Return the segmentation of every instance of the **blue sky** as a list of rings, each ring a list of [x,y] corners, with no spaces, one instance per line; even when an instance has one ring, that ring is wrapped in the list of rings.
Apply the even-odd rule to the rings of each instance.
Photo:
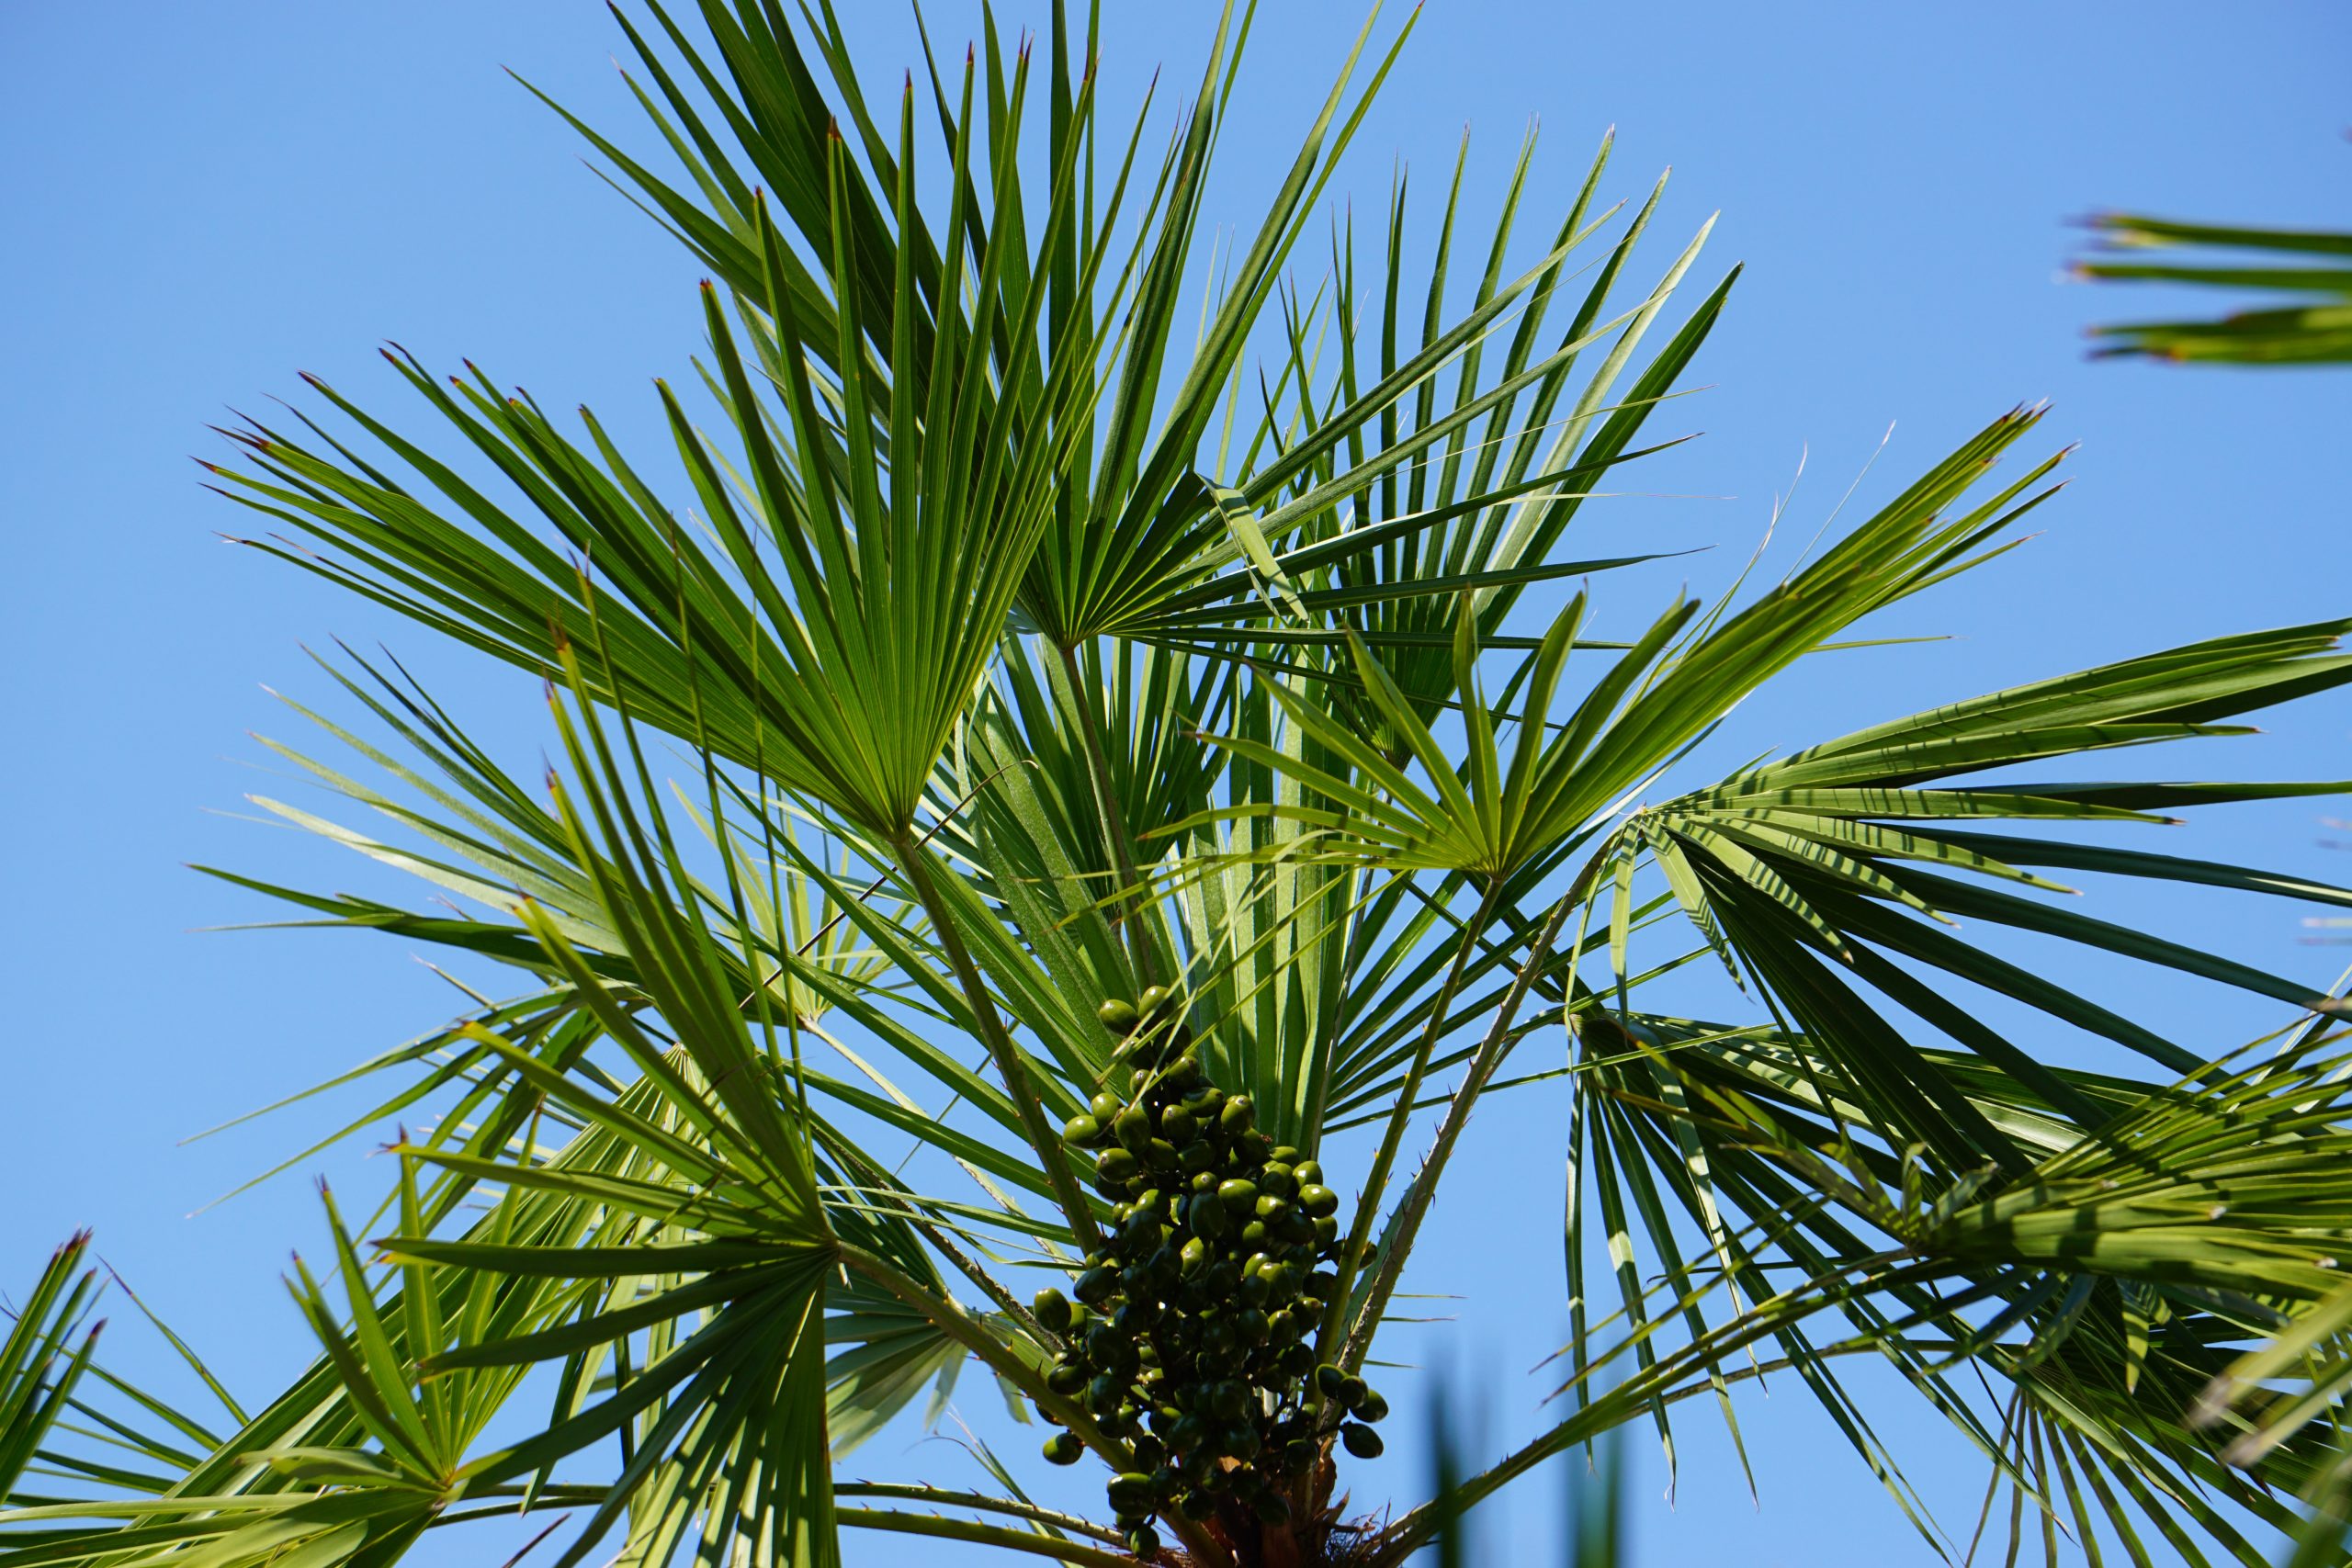
[[[398,400],[374,345],[395,338],[439,369],[466,355],[553,402],[587,401],[626,435],[652,426],[649,378],[683,373],[698,343],[693,262],[582,166],[571,135],[499,70],[512,65],[605,126],[635,126],[606,55],[621,42],[599,6],[539,0],[6,8],[0,271],[8,613],[0,622],[0,717],[20,760],[0,781],[13,844],[5,954],[17,1003],[0,1272],[12,1290],[77,1224],[239,1389],[261,1394],[306,1354],[275,1276],[290,1244],[318,1245],[315,1200],[293,1177],[191,1220],[188,1212],[295,1148],[323,1119],[305,1112],[184,1148],[178,1140],[439,1022],[459,998],[394,942],[298,932],[192,936],[189,928],[270,917],[261,901],[183,869],[192,860],[331,888],[375,884],[331,849],[237,818],[246,791],[301,796],[246,731],[300,732],[261,683],[331,708],[331,683],[302,648],[385,641],[507,755],[526,760],[547,738],[531,683],[213,535],[248,521],[198,487],[209,423],[297,392],[307,369],[379,406]],[[2352,607],[2352,376],[2216,372],[2084,362],[2080,329],[2161,300],[2061,283],[2072,218],[2099,207],[2344,227],[2352,14],[2331,5],[2102,7],[1434,3],[1359,142],[1346,187],[1374,212],[1399,158],[1430,194],[1472,132],[1466,210],[1488,213],[1531,116],[1543,125],[1526,230],[1548,231],[1605,126],[1619,128],[1610,194],[1637,199],[1661,166],[1675,168],[1648,252],[1653,272],[1710,212],[1723,212],[1693,281],[1747,265],[1672,427],[1707,433],[1589,524],[1608,546],[1722,547],[1645,581],[1719,585],[1747,554],[1803,464],[1787,528],[1809,535],[1894,428],[1857,502],[1882,497],[2005,407],[2051,398],[2047,445],[2083,444],[2035,543],[1885,628],[1956,639],[1811,668],[1739,716],[1752,749],[1795,745],[1932,702],[2230,629],[2335,616]],[[1448,1357],[1487,1405],[1489,1442],[1534,1429],[1541,1382],[1521,1374],[1558,1341],[1559,1100],[1533,1091],[1483,1111],[1423,1285],[1464,1293]],[[1736,1550],[1752,1563],[1829,1560],[1928,1562],[1928,1553],[1797,1389],[1743,1410],[1762,1505],[1752,1506],[1718,1427],[1689,1417],[1674,1506],[1647,1438],[1636,1441],[1639,1562]],[[1250,219],[1353,29],[1351,8],[1283,2],[1261,18],[1211,213]],[[2331,954],[2299,945],[2294,909],[2164,897],[2104,909],[2319,980]],[[2258,776],[2346,776],[2352,710],[2339,696],[2275,715],[2265,736],[2172,764]],[[2218,814],[2165,847],[2343,879],[2308,804]],[[1115,6],[1105,40],[1105,96],[1125,102],[1156,63],[1193,80],[1210,10]],[[1894,1393],[1885,1430],[1963,1535],[1982,1472]],[[2217,1049],[2276,1020],[2187,990],[2154,999]],[[879,82],[917,57],[896,6],[853,23]],[[881,1475],[963,1461],[911,1432],[878,1439],[852,1468]],[[1486,1521],[1491,1548],[1543,1540],[1557,1500],[1544,1489]],[[1409,1499],[1422,1479],[1410,1433],[1361,1483]],[[957,1560],[870,1538],[850,1543],[856,1564]],[[382,1179],[359,1146],[304,1162],[356,1185]],[[930,9],[934,38],[961,42],[975,12],[947,0]],[[965,1389],[975,1425],[1002,1429],[977,1377]],[[447,1543],[431,1562],[484,1560]]]

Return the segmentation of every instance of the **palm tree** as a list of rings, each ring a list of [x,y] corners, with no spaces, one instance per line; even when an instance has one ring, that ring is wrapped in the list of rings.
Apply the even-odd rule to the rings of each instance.
[[[1543,1461],[1781,1371],[1811,1391],[1900,1503],[1917,1505],[1841,1375],[1852,1357],[1887,1362],[1985,1454],[2014,1538],[2162,1533],[2190,1561],[2239,1557],[2324,1472],[2352,1224],[2352,1123],[2328,991],[2052,901],[2071,872],[2352,904],[2314,882],[2091,841],[2086,830],[2333,784],[2054,782],[2078,753],[2240,732],[2246,713],[2352,681],[2336,621],[2177,647],[1906,716],[1710,778],[1690,759],[1735,705],[1871,615],[2005,552],[2064,453],[1986,479],[2041,415],[2007,412],[1776,584],[1605,613],[1585,587],[1548,615],[1528,590],[1635,564],[1568,558],[1566,529],[1615,471],[1668,445],[1647,430],[1719,316],[1732,276],[1669,315],[1705,231],[1645,287],[1631,281],[1650,214],[1597,206],[1608,144],[1530,269],[1504,267],[1532,150],[1523,151],[1464,311],[1445,305],[1459,186],[1444,198],[1431,276],[1408,278],[1404,182],[1368,246],[1322,200],[1403,39],[1360,35],[1261,220],[1207,257],[1195,238],[1249,19],[1226,17],[1167,144],[1097,103],[1091,24],[925,61],[894,106],[864,97],[831,8],[706,0],[695,32],[651,0],[625,28],[672,174],[582,125],[612,175],[708,269],[701,387],[659,389],[675,476],[472,368],[447,382],[393,351],[429,434],[318,382],[311,411],[236,430],[217,486],[277,530],[250,542],[547,682],[560,764],[518,780],[398,669],[349,656],[328,666],[385,738],[318,723],[358,764],[288,748],[356,817],[268,808],[423,880],[413,905],[263,887],[320,922],[400,933],[513,972],[511,991],[360,1069],[393,1086],[355,1129],[407,1118],[393,1184],[354,1222],[325,1195],[334,1257],[288,1282],[321,1354],[266,1404],[176,1409],[92,1359],[69,1247],[0,1350],[0,1562],[32,1564],[384,1565],[434,1530],[495,1515],[569,1515],[560,1561],[833,1563],[842,1529],[942,1537],[1073,1563],[1396,1564]],[[1393,1517],[1350,1517],[1347,1478],[1381,1451],[1374,1351],[1454,1151],[1483,1097],[1563,1075],[1573,1084],[1560,1416],[1539,1438]],[[975,1359],[1050,1431],[1042,1460],[1100,1468],[1101,1509],[1049,1509],[992,1450],[989,1491],[842,1479],[842,1456]],[[2236,1055],[2132,1018],[2064,983],[2068,951],[2111,953],[2282,1003],[2294,1024]],[[1718,960],[1748,999],[1734,1021],[1677,1016],[1657,983]],[[1571,1043],[1565,1069],[1514,1062],[1555,1029]],[[2031,964],[1995,953],[1984,932],[2054,944]]]

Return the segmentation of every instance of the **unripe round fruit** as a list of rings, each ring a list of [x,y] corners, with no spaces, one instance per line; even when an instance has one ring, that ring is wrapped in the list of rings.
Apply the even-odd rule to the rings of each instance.
[[[1089,1111],[1099,1123],[1108,1124],[1117,1116],[1123,1103],[1107,1090],[1094,1094],[1089,1104]]]
[[[1050,1463],[1060,1466],[1073,1465],[1082,1457],[1084,1450],[1082,1443],[1071,1432],[1060,1431],[1045,1440],[1042,1450],[1045,1459]]]
[[[1318,1220],[1335,1214],[1340,1201],[1338,1193],[1329,1187],[1310,1183],[1297,1188],[1296,1201],[1301,1210],[1313,1218]]]
[[[1254,1106],[1249,1095],[1234,1095],[1227,1100],[1219,1114],[1219,1125],[1227,1134],[1237,1137],[1249,1132],[1254,1122]]]
[[[1151,1018],[1160,1013],[1172,999],[1173,994],[1165,987],[1154,986],[1147,988],[1137,999],[1137,1010],[1147,1018]]]
[[[1159,1130],[1162,1136],[1181,1147],[1193,1144],[1198,1134],[1198,1124],[1193,1113],[1180,1103],[1168,1106],[1160,1114]]]
[[[1128,1472],[1116,1475],[1106,1484],[1105,1494],[1115,1511],[1125,1514],[1140,1514],[1148,1512],[1153,1501],[1151,1477],[1147,1472]]]
[[[1096,1167],[1098,1178],[1103,1181],[1125,1182],[1139,1173],[1141,1167],[1135,1155],[1124,1147],[1115,1147],[1102,1151],[1097,1157]]]
[[[1367,1423],[1375,1423],[1385,1418],[1389,1413],[1389,1404],[1378,1392],[1368,1389],[1363,1399],[1355,1407],[1351,1414],[1359,1420]]]
[[[1074,1147],[1084,1148],[1094,1145],[1102,1137],[1102,1125],[1094,1116],[1086,1112],[1080,1112],[1069,1118],[1061,1128],[1061,1137],[1064,1143]]]
[[[1378,1433],[1370,1427],[1349,1422],[1340,1427],[1340,1440],[1349,1452],[1356,1458],[1368,1460],[1379,1457],[1384,1450],[1385,1446]]]
[[[1236,1217],[1247,1215],[1252,1211],[1259,1194],[1254,1184],[1245,1179],[1232,1179],[1221,1182],[1217,1189],[1217,1196],[1228,1213]]]
[[[1130,1002],[1114,998],[1103,1002],[1098,1009],[1098,1019],[1110,1032],[1123,1036],[1132,1033],[1141,1021],[1138,1010]]]
[[[1049,1331],[1058,1335],[1066,1331],[1070,1325],[1070,1302],[1059,1290],[1048,1287],[1038,1292],[1033,1299],[1032,1310],[1038,1322]]]

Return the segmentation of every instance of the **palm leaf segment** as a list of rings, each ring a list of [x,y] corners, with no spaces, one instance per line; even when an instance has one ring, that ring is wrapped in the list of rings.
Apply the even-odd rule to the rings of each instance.
[[[2193,363],[2278,366],[2343,364],[2352,355],[2352,233],[2181,221],[2143,215],[2107,213],[2088,222],[2101,250],[2074,264],[2075,276],[2098,280],[2182,285],[2244,291],[2263,301],[2216,319],[2136,321],[2091,328],[2097,356],[2143,356]]]

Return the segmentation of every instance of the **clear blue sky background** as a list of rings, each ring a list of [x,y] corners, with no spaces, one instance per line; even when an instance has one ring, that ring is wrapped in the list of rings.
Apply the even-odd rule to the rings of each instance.
[[[205,423],[299,390],[298,368],[397,407],[373,345],[393,337],[441,369],[467,355],[553,403],[589,401],[624,434],[650,430],[650,377],[681,374],[698,342],[691,261],[580,166],[570,135],[497,69],[512,64],[604,124],[633,128],[602,7],[542,0],[311,4],[0,6],[12,88],[0,103],[0,351],[7,614],[0,619],[0,728],[17,761],[0,776],[0,818],[14,825],[0,953],[16,1002],[0,1167],[0,1280],[15,1290],[70,1228],[96,1224],[103,1250],[243,1391],[260,1397],[309,1353],[275,1278],[291,1244],[319,1245],[315,1201],[299,1179],[185,1218],[324,1122],[307,1112],[187,1148],[179,1138],[439,1022],[458,998],[391,942],[304,933],[187,935],[190,927],[268,917],[262,902],[180,868],[199,860],[327,888],[392,886],[325,846],[228,818],[250,789],[303,798],[244,732],[300,733],[258,682],[323,703],[331,687],[301,646],[382,638],[517,762],[545,739],[530,683],[212,536],[247,520],[198,488]],[[1896,421],[1865,498],[1890,490],[2010,403],[2050,397],[2049,444],[2084,443],[2037,543],[1885,629],[1962,633],[1956,641],[1813,667],[1741,715],[1734,750],[1795,745],[1934,701],[2218,632],[2352,610],[2352,376],[2204,372],[2083,362],[2080,327],[2161,301],[2060,283],[2069,218],[2098,207],[2345,226],[2352,14],[2335,5],[2056,6],[1433,2],[1353,164],[1360,210],[1377,209],[1396,157],[1430,190],[1472,128],[1471,212],[1487,213],[1529,116],[1544,130],[1527,229],[1547,231],[1604,126],[1620,127],[1612,194],[1637,198],[1660,165],[1676,167],[1649,269],[1713,210],[1724,214],[1698,274],[1749,267],[1669,426],[1708,434],[1577,526],[1606,545],[1725,547],[1647,583],[1722,583],[1809,452],[1789,536],[1808,535]],[[1536,1429],[1541,1381],[1522,1374],[1559,1340],[1560,1099],[1533,1091],[1484,1111],[1419,1280],[1465,1295],[1450,1356],[1487,1407],[1487,1444]],[[1744,1415],[1762,1503],[1752,1506],[1718,1428],[1691,1406],[1675,1506],[1646,1438],[1634,1492],[1640,1562],[1930,1561],[1799,1388],[1784,1386]],[[1346,6],[1277,2],[1263,19],[1212,214],[1250,218],[1268,178],[1252,148],[1288,150],[1338,56]],[[2102,908],[2316,980],[2345,954],[2301,945],[2293,908],[2143,896]],[[2335,700],[2281,713],[2267,737],[2174,763],[2257,775],[2346,776],[2352,709]],[[2214,816],[2166,847],[2343,878],[2308,804]],[[1211,12],[1186,3],[1110,7],[1105,91],[1123,103],[1155,63],[1192,80]],[[1892,1391],[1885,1427],[1951,1526],[1965,1534],[1982,1471]],[[2277,1016],[2186,988],[2138,998],[2217,1050]],[[1400,1374],[1397,1452],[1361,1472],[1360,1503],[1419,1488],[1419,1382]],[[1522,1562],[1556,1517],[1543,1486],[1487,1520],[1487,1544]],[[881,1476],[967,1466],[912,1430],[877,1439],[851,1468]],[[878,75],[916,59],[896,7],[854,25]],[[964,1560],[871,1537],[850,1542],[856,1564]],[[361,1147],[310,1162],[354,1185],[380,1180]],[[961,1403],[983,1431],[1005,1426],[978,1378]],[[973,12],[938,0],[933,36],[967,37]],[[504,1550],[448,1541],[432,1562],[495,1562]]]

